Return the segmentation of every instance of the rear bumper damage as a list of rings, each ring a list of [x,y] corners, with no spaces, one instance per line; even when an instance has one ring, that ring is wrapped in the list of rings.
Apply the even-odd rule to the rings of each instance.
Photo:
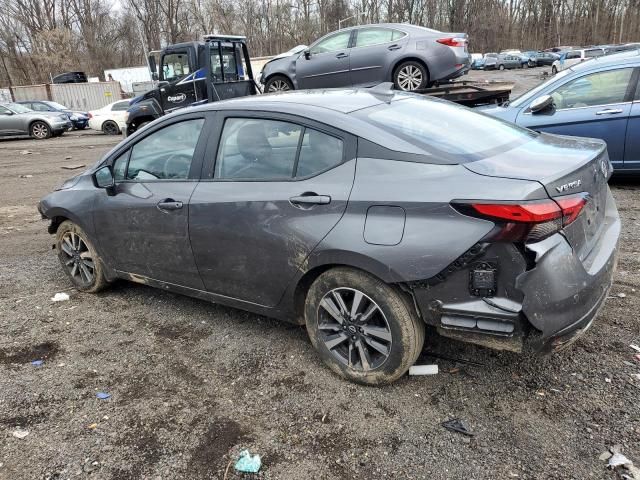
[[[518,246],[506,243],[478,244],[435,278],[405,285],[410,289],[420,314],[426,323],[435,327],[441,335],[465,342],[479,344],[490,348],[520,352],[526,349],[544,353],[558,350],[571,343],[589,328],[605,301],[612,283],[617,257],[617,244],[620,231],[620,222],[614,200],[609,192],[605,217],[596,243],[587,257],[580,260],[563,234],[557,233],[539,242]]]

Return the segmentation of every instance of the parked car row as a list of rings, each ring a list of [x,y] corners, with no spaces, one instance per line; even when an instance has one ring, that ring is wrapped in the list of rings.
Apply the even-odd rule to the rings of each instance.
[[[550,65],[559,58],[559,55],[551,52],[544,52],[528,51],[524,52],[514,51],[503,52],[499,53],[488,53],[472,62],[471,68],[477,70],[499,70],[519,68],[531,68]]]

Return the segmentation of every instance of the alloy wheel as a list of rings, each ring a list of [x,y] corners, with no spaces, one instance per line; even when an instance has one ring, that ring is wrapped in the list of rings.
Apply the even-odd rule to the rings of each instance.
[[[60,243],[60,247],[64,257],[63,263],[72,278],[80,283],[89,284],[93,282],[95,275],[95,265],[90,251],[85,241],[75,232],[69,231],[64,234]]]
[[[269,85],[268,92],[277,92],[286,91],[290,90],[289,84],[285,81],[284,80],[276,79]]]
[[[397,82],[399,86],[402,90],[408,91],[412,91],[418,89],[422,83],[423,79],[423,75],[421,70],[414,65],[406,65],[399,70],[397,77]]]
[[[39,123],[37,123],[33,125],[32,130],[33,134],[36,138],[43,139],[47,137],[49,132],[48,128],[45,124]]]
[[[118,134],[118,126],[113,122],[109,121],[103,126],[103,130],[105,134],[110,135],[114,135]]]
[[[320,302],[317,317],[319,337],[334,358],[346,366],[357,371],[367,371],[375,369],[383,365],[390,355],[392,342],[392,334],[387,319],[380,307],[369,297],[358,290],[350,288],[336,288],[327,293]]]

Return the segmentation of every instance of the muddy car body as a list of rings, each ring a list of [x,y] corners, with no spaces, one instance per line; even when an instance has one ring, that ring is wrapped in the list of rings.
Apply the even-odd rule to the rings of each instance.
[[[83,291],[96,291],[115,278],[123,278],[306,325],[312,342],[329,367],[350,380],[373,384],[392,381],[404,374],[420,353],[427,324],[443,335],[496,348],[521,351],[527,346],[543,351],[560,347],[589,326],[611,287],[620,222],[607,182],[611,169],[603,142],[539,134],[443,101],[385,89],[305,91],[221,102],[168,115],[121,143],[94,166],[43,199],[38,208],[51,222],[50,233],[55,233],[59,259],[75,286]]]

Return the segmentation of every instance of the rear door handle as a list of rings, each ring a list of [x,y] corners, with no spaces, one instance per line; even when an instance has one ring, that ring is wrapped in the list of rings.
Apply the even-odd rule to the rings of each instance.
[[[171,211],[181,209],[183,206],[183,202],[179,201],[176,201],[172,199],[166,199],[162,201],[161,201],[157,204],[157,208],[161,210],[167,211]]]
[[[347,58],[348,56],[348,54],[341,52],[336,55],[336,58],[340,59]]]
[[[388,50],[393,51],[393,50],[397,50],[403,48],[399,45],[395,44],[388,46]]]
[[[325,205],[331,203],[331,197],[324,195],[318,195],[313,194],[309,195],[303,195],[291,197],[288,201],[295,206],[302,207],[316,205]]]
[[[596,112],[596,115],[605,115],[618,114],[623,113],[623,110],[621,109],[606,109]]]

